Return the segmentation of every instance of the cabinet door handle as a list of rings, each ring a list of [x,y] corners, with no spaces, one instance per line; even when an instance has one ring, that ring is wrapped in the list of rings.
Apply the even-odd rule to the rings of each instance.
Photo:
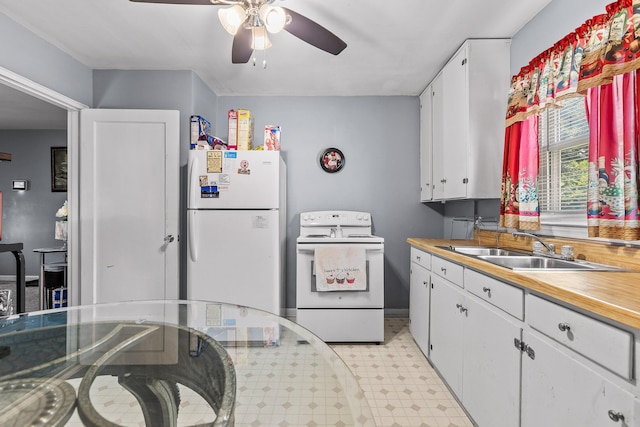
[[[416,256],[416,258],[419,262],[421,259],[421,257],[420,256]]]
[[[456,308],[458,308],[460,312],[461,313],[465,313],[469,310],[461,304],[457,303],[459,304],[456,304]]]
[[[484,287],[482,288],[483,292],[490,294],[491,290],[489,287]]]
[[[624,415],[620,412],[615,411],[613,410],[609,410],[608,413],[609,418],[613,421],[615,422],[624,421],[625,419]]]
[[[446,184],[446,179],[442,179],[440,182],[444,184],[445,182]]]
[[[559,330],[563,332],[569,332],[571,329],[570,325],[568,323],[562,322],[558,324],[558,326]]]
[[[428,282],[427,281],[423,281],[423,285],[427,286],[428,284]]]

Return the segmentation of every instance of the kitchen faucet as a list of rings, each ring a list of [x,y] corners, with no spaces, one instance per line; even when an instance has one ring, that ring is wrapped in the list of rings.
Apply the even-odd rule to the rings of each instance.
[[[522,236],[529,237],[535,240],[541,244],[547,251],[536,249],[534,244],[533,252],[536,254],[555,256],[555,244],[548,244],[543,241],[540,237],[534,234],[526,232],[513,232],[512,235],[514,238],[518,236]]]

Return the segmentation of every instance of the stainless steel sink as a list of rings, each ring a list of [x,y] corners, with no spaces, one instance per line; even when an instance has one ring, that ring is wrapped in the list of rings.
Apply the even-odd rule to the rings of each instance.
[[[437,246],[440,248],[445,249],[467,255],[476,256],[525,256],[529,255],[528,253],[498,248],[485,247],[467,246]]]
[[[574,261],[538,256],[496,256],[488,255],[486,256],[479,256],[479,258],[494,264],[511,269],[515,271],[624,271],[624,269],[611,266],[583,261]]]

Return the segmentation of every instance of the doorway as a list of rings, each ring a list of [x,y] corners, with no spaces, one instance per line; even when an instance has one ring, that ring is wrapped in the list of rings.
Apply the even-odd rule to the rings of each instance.
[[[77,245],[78,159],[78,121],[79,111],[87,106],[8,70],[0,67],[0,102],[0,126],[4,123],[2,117],[9,119],[18,127],[32,129],[28,132],[42,132],[47,128],[57,127],[58,132],[67,133],[60,139],[54,139],[56,145],[67,147],[67,184],[66,199],[63,193],[57,193],[42,187],[44,178],[50,184],[50,168],[48,161],[43,175],[33,176],[33,180],[37,179],[38,190],[43,192],[40,198],[36,197],[35,207],[28,208],[23,214],[32,221],[28,228],[31,233],[48,233],[51,227],[51,237],[46,237],[52,244],[56,244],[53,233],[56,211],[65,199],[69,204],[67,255],[70,305],[78,305],[75,287],[78,282],[78,255],[73,250]],[[32,276],[34,270],[39,271],[39,255],[33,252],[33,244],[25,245],[24,252],[28,276]],[[16,154],[20,152],[20,162],[31,161],[23,157],[28,156],[29,147],[23,145],[35,145],[28,137],[21,142],[20,150],[16,149]],[[23,240],[29,237],[25,230],[9,235],[12,240]],[[22,194],[32,196],[36,182],[31,182],[32,187]],[[8,259],[9,271],[13,271],[11,265],[13,259]],[[18,116],[9,116],[11,110],[18,112]],[[16,177],[12,179],[22,179],[30,181],[30,177]],[[9,188],[12,196],[20,196]],[[10,100],[10,109],[3,103]],[[2,243],[11,243],[3,236]],[[35,217],[36,213],[45,217]],[[44,201],[45,191],[48,200]],[[46,151],[51,147],[45,145]]]

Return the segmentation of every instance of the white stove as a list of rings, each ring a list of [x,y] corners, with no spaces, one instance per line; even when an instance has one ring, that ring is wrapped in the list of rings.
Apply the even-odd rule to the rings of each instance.
[[[384,342],[384,238],[372,234],[372,221],[370,213],[349,211],[318,211],[302,213],[300,217],[300,235],[297,240],[297,322],[327,342]],[[353,276],[350,281],[348,273],[356,270],[363,276]],[[363,277],[361,282],[356,282],[355,277]],[[317,271],[317,264],[322,266],[321,271]],[[327,262],[334,263],[327,267]]]

